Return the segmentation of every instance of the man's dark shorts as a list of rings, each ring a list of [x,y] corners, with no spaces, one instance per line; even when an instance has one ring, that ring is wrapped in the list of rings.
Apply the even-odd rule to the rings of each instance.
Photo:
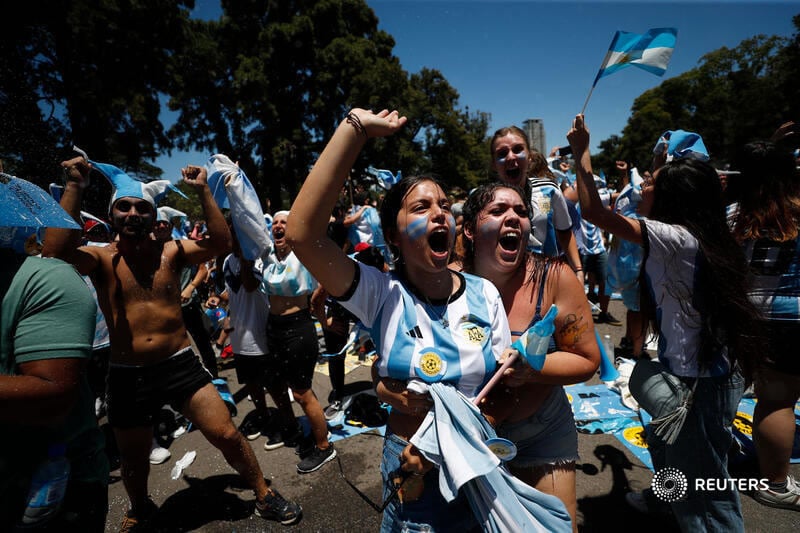
[[[211,375],[191,348],[187,347],[167,359],[151,365],[143,366],[134,366],[110,364],[107,385],[107,397],[108,417],[110,425],[117,428],[130,428],[152,425],[157,414],[163,405],[170,404],[174,410],[181,410],[184,404],[195,392],[211,382]]]

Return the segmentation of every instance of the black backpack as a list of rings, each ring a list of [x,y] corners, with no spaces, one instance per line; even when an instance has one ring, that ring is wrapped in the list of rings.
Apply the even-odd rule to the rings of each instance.
[[[366,393],[362,393],[354,397],[350,405],[345,412],[345,421],[350,425],[361,425],[369,427],[377,427],[385,425],[388,419],[389,413],[388,409],[384,407],[376,396]]]

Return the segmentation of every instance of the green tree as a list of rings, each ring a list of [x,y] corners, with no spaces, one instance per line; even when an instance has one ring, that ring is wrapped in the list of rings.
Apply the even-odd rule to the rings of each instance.
[[[0,115],[26,121],[26,141],[2,138],[2,157],[9,158],[22,175],[36,179],[40,184],[53,180],[60,159],[69,155],[73,143],[82,147],[96,160],[115,164],[134,174],[157,177],[161,171],[147,163],[171,145],[160,122],[160,94],[165,90],[168,73],[165,62],[172,52],[182,46],[183,30],[194,0],[163,2],[156,0],[118,0],[51,2],[34,0],[16,5],[19,16],[5,26],[0,52],[3,68],[0,85],[2,109]],[[100,183],[90,191],[85,205],[95,212],[105,213],[108,188]],[[37,106],[42,115],[36,117]]]
[[[798,36],[791,43],[785,38],[760,35],[743,41],[734,49],[724,47],[703,56],[698,67],[666,81],[657,87],[645,92],[635,100],[628,122],[623,130],[622,138],[615,150],[615,156],[634,162],[642,169],[649,167],[652,156],[652,147],[664,131],[681,129],[698,133],[702,136],[714,163],[720,165],[733,160],[736,151],[745,143],[758,138],[768,138],[781,123],[795,116],[798,106],[796,98],[800,85],[798,67]],[[800,17],[794,17],[795,26],[800,25]]]

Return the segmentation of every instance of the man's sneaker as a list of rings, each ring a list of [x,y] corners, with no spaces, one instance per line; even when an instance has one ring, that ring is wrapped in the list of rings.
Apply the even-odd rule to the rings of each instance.
[[[121,533],[133,533],[139,531],[147,531],[152,529],[152,523],[158,508],[156,504],[152,500],[148,499],[147,504],[144,509],[134,515],[131,509],[124,515],[119,531]]]
[[[777,508],[800,511],[800,485],[790,474],[787,478],[786,492],[778,492],[769,488],[765,490],[756,490],[753,494],[753,498],[758,502],[764,505]]]
[[[268,451],[282,447],[285,444],[282,432],[279,430],[275,430],[267,433],[267,440],[264,445],[264,449]]]
[[[299,504],[285,500],[275,489],[271,489],[271,492],[266,495],[263,503],[256,501],[256,510],[261,517],[270,520],[278,521],[283,525],[291,525],[296,523],[301,519],[302,513],[302,509]]]
[[[349,408],[352,403],[353,396],[349,395],[340,400],[336,400],[332,401],[328,407],[326,408],[324,413],[326,420],[330,421],[335,418],[341,413],[345,412]]]
[[[171,456],[171,452],[167,449],[160,446],[154,438],[153,440],[151,450],[149,457],[149,462],[154,465],[158,465],[163,463],[167,461]]]
[[[329,447],[323,450],[319,448],[315,445],[310,454],[309,454],[298,463],[297,468],[297,472],[303,474],[310,473],[316,471],[326,463],[330,461],[336,457],[336,451],[333,445],[329,443]]]
[[[335,400],[325,409],[324,414],[325,418],[330,421],[338,416],[342,411],[342,402],[339,400]]]
[[[254,440],[260,437],[265,424],[263,417],[260,414],[256,413],[251,416],[246,417],[239,429],[244,436],[249,440]]]
[[[609,313],[601,311],[598,315],[594,322],[598,324],[604,324],[602,323],[608,324],[614,326],[621,326],[622,322]]]

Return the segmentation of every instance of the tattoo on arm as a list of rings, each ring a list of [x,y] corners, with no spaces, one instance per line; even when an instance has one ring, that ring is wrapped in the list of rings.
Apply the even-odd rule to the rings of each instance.
[[[568,345],[573,346],[579,343],[584,334],[586,333],[589,328],[583,316],[578,316],[575,314],[568,314],[565,318],[563,326],[559,329],[559,337]]]

